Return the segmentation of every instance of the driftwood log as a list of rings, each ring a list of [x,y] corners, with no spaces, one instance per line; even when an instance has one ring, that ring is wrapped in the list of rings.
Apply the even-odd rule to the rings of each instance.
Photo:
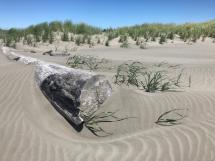
[[[49,55],[54,51],[50,50],[42,53],[44,54],[42,55]]]
[[[53,52],[52,50],[48,50],[50,51],[43,52],[43,55],[56,56],[68,56],[71,54],[67,52]]]
[[[72,124],[78,127],[83,123],[83,119],[81,118],[81,114],[91,112],[96,110],[99,108],[99,104],[103,103],[111,93],[111,86],[107,80],[105,80],[104,76],[94,74],[86,71],[69,68],[63,66],[50,64],[38,64],[36,67],[35,78],[42,91],[47,98],[56,109],[60,113]]]
[[[8,48],[3,48],[3,52],[9,59],[12,58],[19,58],[15,61],[27,64],[31,64],[35,65],[35,79],[38,85],[43,93],[49,101],[60,114],[77,130],[81,128],[83,124],[83,120],[81,117],[81,115],[97,110],[100,106],[111,94],[111,86],[104,76],[98,75],[94,73],[83,70],[70,68],[63,66],[55,64],[47,63],[34,58],[23,56],[10,51]]]

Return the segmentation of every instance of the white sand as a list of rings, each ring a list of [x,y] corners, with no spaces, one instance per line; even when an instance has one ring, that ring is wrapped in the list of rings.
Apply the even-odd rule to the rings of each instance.
[[[0,52],[0,87],[1,91],[0,98],[0,136],[1,140],[0,147],[0,161],[138,161],[142,160],[147,161],[210,161],[215,159],[215,69],[215,45],[209,42],[201,43],[202,42],[193,45],[177,44],[160,46],[144,50],[132,48],[128,49],[110,48],[81,50],[76,52],[79,54],[90,54],[109,59],[116,63],[128,60],[137,60],[149,63],[160,62],[165,60],[171,63],[183,64],[185,68],[185,76],[192,75],[192,86],[181,92],[170,92],[149,94],[132,88],[120,88],[114,87],[114,93],[103,105],[103,110],[111,110],[120,109],[119,116],[134,116],[138,118],[131,119],[116,123],[106,124],[103,127],[108,131],[114,132],[114,135],[103,138],[97,138],[90,133],[86,128],[81,133],[77,133],[50,104],[43,95],[37,86],[34,80],[34,70],[32,66],[19,64],[6,59],[4,55]],[[159,126],[154,123],[160,114],[174,108],[189,108],[188,116],[181,125],[166,127]],[[41,54],[25,53],[21,53],[39,58],[43,60],[65,64],[66,58],[44,56]],[[106,73],[110,80],[113,73]]]

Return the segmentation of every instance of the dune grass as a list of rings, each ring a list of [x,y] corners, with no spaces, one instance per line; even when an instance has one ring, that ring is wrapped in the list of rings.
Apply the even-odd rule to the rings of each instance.
[[[119,46],[122,48],[128,48],[129,46],[127,39],[126,41],[122,41],[124,42]]]
[[[176,36],[177,35],[182,40],[186,42],[186,41],[190,40],[194,42],[201,37],[208,37],[215,38],[215,27],[214,29],[215,22],[214,20],[202,23],[188,23],[179,25],[173,24],[161,24],[157,23],[151,24],[147,24],[137,25],[129,27],[124,27],[118,28],[112,32],[118,33],[118,35],[125,35],[126,33],[135,40],[138,37],[143,37],[146,41],[146,43],[149,39],[153,40],[156,40],[156,38],[160,38],[160,43],[164,43],[166,38],[167,39],[173,40]]]
[[[140,62],[135,62],[137,61],[129,63],[124,63],[118,66],[116,75],[114,77],[115,79],[114,83],[119,85],[126,84],[127,86],[132,85],[137,86],[135,87],[139,87],[139,78],[138,78],[141,74],[143,68],[144,68],[142,63]]]
[[[147,92],[153,92],[161,90],[159,91],[165,91],[170,89],[170,84],[172,84],[168,81],[164,81],[168,78],[167,77],[164,72],[165,71],[155,71],[157,72],[146,71],[144,74],[144,78],[146,78],[142,81],[140,81],[140,82],[142,86],[145,90]]]
[[[119,111],[111,112],[103,112],[97,113],[99,112],[95,111],[94,112],[88,115],[83,115],[82,117],[84,121],[84,126],[94,134],[95,136],[102,137],[108,136],[113,134],[112,132],[108,132],[102,128],[100,124],[103,123],[110,123],[122,121],[128,119],[129,119],[129,117],[121,118],[117,117],[116,114]]]
[[[32,25],[24,29],[20,29],[12,28],[8,30],[0,30],[0,39],[4,40],[4,42],[7,46],[11,46],[14,42],[15,43],[23,41],[27,41],[28,36],[32,36],[32,42],[53,42],[49,40],[52,39],[51,33],[63,33],[62,40],[65,41],[70,41],[70,38],[67,38],[67,33],[72,33],[76,35],[89,35],[100,34],[104,33],[109,41],[117,37],[120,37],[119,42],[122,43],[126,41],[128,37],[132,37],[135,41],[140,37],[144,38],[146,42],[150,40],[154,41],[158,38],[159,41],[162,45],[168,39],[173,40],[177,37],[186,42],[189,41],[195,42],[202,37],[203,38],[210,37],[214,39],[215,37],[215,30],[214,26],[215,24],[215,20],[202,23],[188,23],[179,25],[173,24],[158,24],[160,23],[136,25],[129,27],[122,27],[114,29],[111,28],[107,29],[103,29],[85,24],[86,23],[75,24],[70,21],[61,22],[61,21],[46,22],[35,25]]]
[[[173,78],[168,75],[168,71],[164,69],[165,70],[153,71],[146,71],[144,74],[144,80],[140,82],[142,86],[145,90],[147,92],[165,91],[172,90],[170,89],[180,88],[181,86],[181,79],[183,71],[183,70],[180,71],[175,78]]]
[[[88,25],[88,24],[83,23],[75,24],[70,21],[60,22],[62,21],[54,21],[49,23],[47,22],[41,23],[36,25],[32,25],[26,28],[22,29],[10,28],[12,29],[6,30],[1,30],[0,39],[2,39],[6,42],[11,41],[5,45],[9,45],[8,46],[13,42],[21,42],[23,37],[25,42],[26,41],[28,36],[31,35],[33,36],[32,41],[37,42],[50,42],[50,39],[52,39],[51,34],[52,33],[58,32],[62,32],[63,33],[62,37],[62,41],[70,41],[69,36],[68,38],[68,33],[80,34],[85,35],[89,35],[102,33],[102,31],[100,28]]]
[[[170,126],[177,125],[183,123],[181,122],[185,117],[186,119],[187,115],[183,113],[188,111],[188,109],[173,109],[168,111],[160,115],[155,123],[162,126]]]
[[[106,47],[110,46],[109,40],[108,39],[105,43],[105,46],[108,46]]]
[[[101,65],[107,62],[106,60],[102,59],[101,60],[96,58],[92,56],[86,56],[78,55],[74,55],[72,56],[67,59],[67,63],[66,64],[72,68],[76,68],[89,70],[94,71],[99,69]]]
[[[147,49],[147,44],[148,43],[144,42],[140,44],[140,49]]]
[[[124,84],[127,86],[131,85],[136,87],[140,89],[144,89],[147,92],[165,91],[172,90],[176,88],[180,88],[181,86],[181,78],[184,70],[180,70],[180,72],[174,72],[174,75],[176,75],[176,77],[171,76],[171,70],[175,71],[177,67],[178,69],[178,66],[171,66],[165,63],[156,64],[150,67],[145,67],[142,63],[138,62],[131,62],[129,63],[124,63],[118,66],[116,73],[114,77],[115,78],[114,83],[118,85],[120,85]]]

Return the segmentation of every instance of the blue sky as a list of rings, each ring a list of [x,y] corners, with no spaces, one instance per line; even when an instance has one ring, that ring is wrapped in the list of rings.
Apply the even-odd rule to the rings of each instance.
[[[107,27],[112,27],[125,26],[137,24],[157,22],[168,23],[200,22],[215,19],[215,0],[145,0],[111,0],[107,1],[103,0],[0,0],[0,28],[20,27],[20,28],[46,21],[59,20],[71,20],[76,23],[83,22],[100,27],[106,28]]]

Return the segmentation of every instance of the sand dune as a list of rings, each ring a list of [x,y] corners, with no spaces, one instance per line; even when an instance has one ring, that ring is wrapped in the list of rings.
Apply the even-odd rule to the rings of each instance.
[[[215,81],[215,70],[214,65],[215,57],[210,57],[214,51],[214,47],[209,48],[210,52],[205,56],[203,50],[207,48],[205,45],[199,53],[190,53],[199,55],[199,62],[194,55],[194,64],[186,64],[185,76],[192,73],[192,88],[186,88],[180,92],[170,92],[150,94],[131,88],[115,88],[112,96],[103,105],[103,109],[111,110],[120,109],[119,116],[135,116],[136,118],[117,123],[113,123],[103,126],[109,131],[114,131],[114,135],[103,138],[96,138],[85,129],[81,133],[77,133],[50,104],[43,95],[37,86],[34,80],[34,67],[29,65],[25,65],[10,61],[0,52],[0,87],[1,91],[0,98],[0,136],[1,140],[0,147],[0,160],[5,161],[106,161],[189,161],[210,161],[215,159]],[[181,125],[166,127],[159,126],[154,123],[160,114],[172,108],[189,108],[188,116]],[[107,53],[99,55],[101,48],[96,53],[100,56],[108,57]],[[179,59],[175,58],[175,60],[183,62],[183,54]],[[117,61],[120,57],[119,54],[116,58]],[[140,58],[144,61],[144,55]],[[202,60],[210,60],[210,64],[209,62]],[[187,54],[192,50],[188,50]],[[204,59],[200,59],[201,55]],[[57,58],[54,62],[58,62]],[[168,53],[168,49],[165,49]],[[168,59],[168,56],[164,55]]]

